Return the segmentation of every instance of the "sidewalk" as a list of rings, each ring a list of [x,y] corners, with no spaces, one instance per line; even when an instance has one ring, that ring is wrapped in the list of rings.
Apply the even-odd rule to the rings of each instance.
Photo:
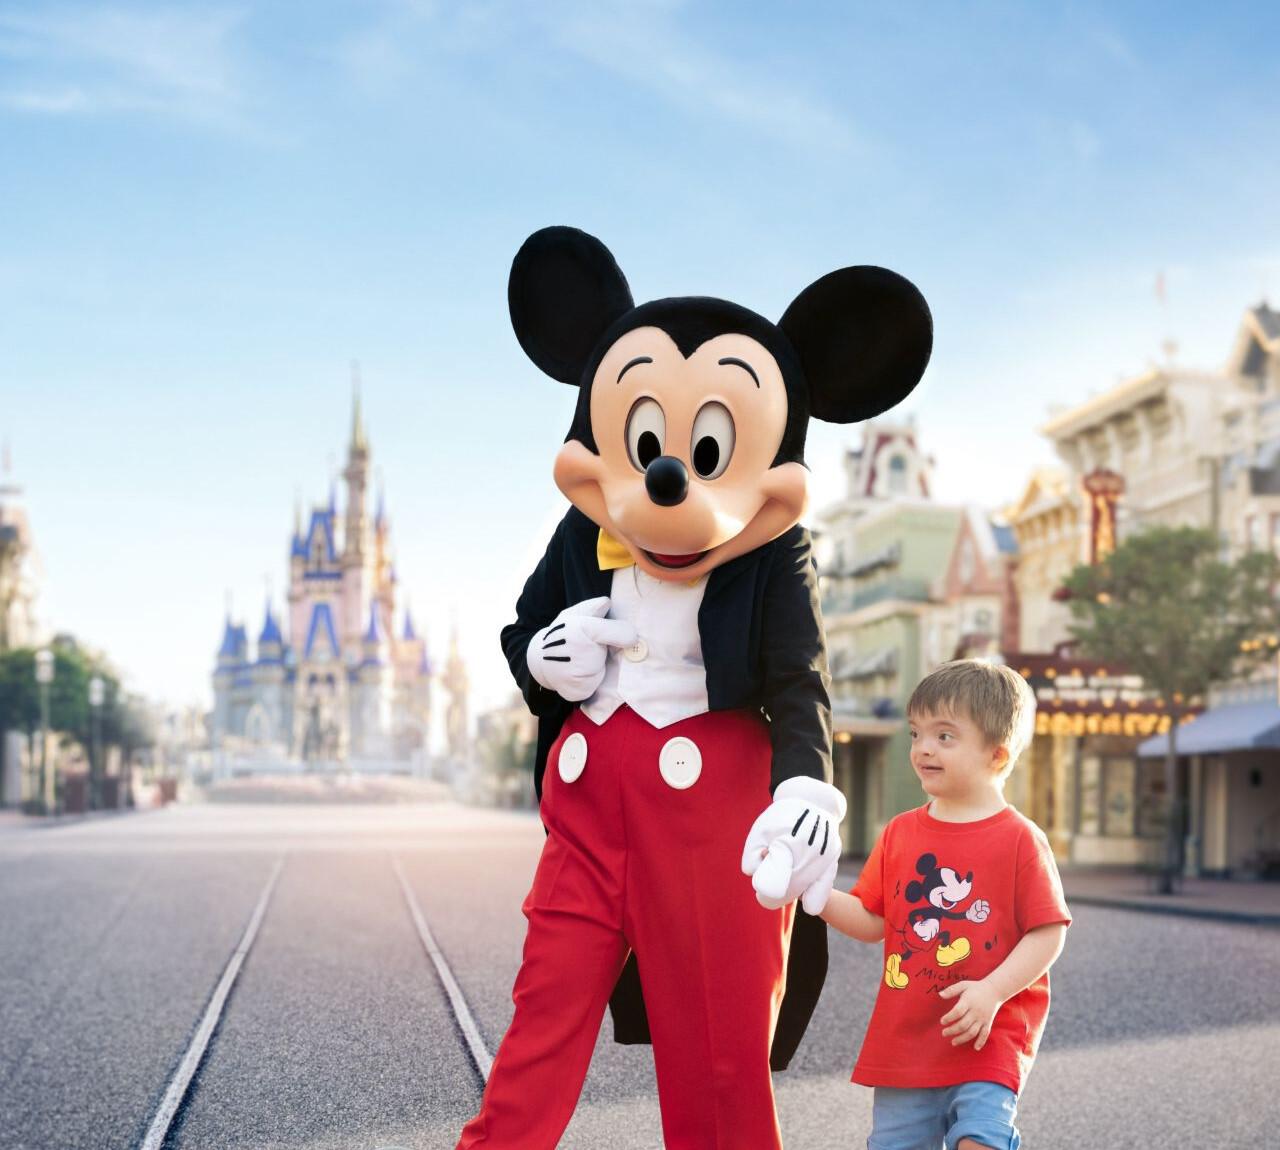
[[[1071,868],[1060,872],[1068,904],[1109,906],[1148,912],[1163,913],[1280,927],[1280,882],[1249,880],[1181,879],[1173,895],[1162,895],[1154,892],[1154,876],[1130,870],[1102,870]]]
[[[1241,880],[1181,879],[1174,895],[1155,894],[1153,876],[1132,869],[1063,868],[1061,876],[1068,904],[1111,907],[1142,912],[1159,913],[1280,928],[1280,882]],[[840,867],[836,885],[847,889],[852,886],[862,865],[858,860]]]
[[[104,821],[127,817],[161,807],[128,807],[115,810],[107,810],[70,814],[62,814],[49,817],[34,815],[27,815],[16,809],[10,808],[0,809],[0,834],[13,831],[54,829],[88,821]]]

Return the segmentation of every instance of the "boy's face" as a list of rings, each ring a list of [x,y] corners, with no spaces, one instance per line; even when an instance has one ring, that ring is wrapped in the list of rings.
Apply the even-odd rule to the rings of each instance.
[[[930,797],[957,800],[976,798],[1002,787],[1000,774],[1008,758],[1007,748],[988,744],[979,727],[965,715],[955,712],[939,714],[912,714],[908,718],[911,741],[911,762],[924,790]]]

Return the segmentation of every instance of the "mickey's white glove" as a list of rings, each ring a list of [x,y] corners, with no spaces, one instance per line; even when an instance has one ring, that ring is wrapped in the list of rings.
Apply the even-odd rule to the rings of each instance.
[[[533,678],[546,689],[556,692],[568,702],[579,702],[591,696],[604,678],[609,647],[627,647],[636,641],[637,633],[633,623],[605,618],[610,605],[609,597],[598,597],[574,604],[563,610],[549,626],[535,633],[527,648],[526,661]]]
[[[924,918],[913,924],[913,929],[922,942],[929,942],[939,934],[940,928],[939,920],[932,918]]]
[[[799,897],[806,912],[815,916],[824,908],[834,883],[841,847],[838,825],[846,813],[846,799],[836,787],[809,777],[796,777],[783,781],[775,790],[773,803],[756,819],[747,838],[742,861],[743,873],[751,876],[759,903],[769,909],[778,909]]]
[[[983,899],[976,899],[967,910],[965,915],[968,920],[975,923],[982,923],[986,921],[989,916],[990,905],[988,901]]]

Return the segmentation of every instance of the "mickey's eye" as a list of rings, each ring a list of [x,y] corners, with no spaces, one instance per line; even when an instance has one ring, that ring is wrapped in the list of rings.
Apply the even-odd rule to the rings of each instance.
[[[691,459],[695,470],[702,479],[711,480],[719,477],[726,469],[733,453],[735,442],[734,422],[727,408],[718,403],[708,403],[701,408],[694,421],[691,446]]]
[[[629,458],[637,469],[643,472],[652,461],[662,455],[665,442],[665,417],[661,407],[655,400],[646,397],[638,400],[633,406],[628,416],[626,426],[626,441]]]

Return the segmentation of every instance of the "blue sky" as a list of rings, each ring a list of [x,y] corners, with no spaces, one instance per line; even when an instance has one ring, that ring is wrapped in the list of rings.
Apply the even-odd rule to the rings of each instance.
[[[1225,3],[1199,17],[1169,4],[783,4],[609,3],[14,4],[0,1],[0,435],[10,441],[45,565],[44,617],[108,651],[137,688],[176,702],[206,700],[227,591],[256,634],[268,577],[280,599],[295,489],[322,500],[349,431],[350,361],[359,360],[374,460],[384,476],[400,571],[438,657],[456,617],[481,707],[508,691],[496,634],[561,505],[549,468],[572,412],[572,390],[540,376],[518,351],[505,311],[506,271],[524,236],[544,224],[569,223],[597,234],[613,249],[639,300],[674,294],[720,294],[774,317],[810,281],[844,263],[879,263],[908,275],[930,299],[937,330],[933,365],[904,410],[917,413],[942,500],[997,506],[1016,498],[1032,466],[1051,458],[1036,430],[1053,405],[1071,405],[1148,366],[1172,336],[1182,364],[1220,366],[1245,308],[1280,288],[1275,10]],[[857,430],[814,426],[808,453],[822,499],[838,494],[840,452]],[[1152,290],[1159,271],[1168,283],[1164,309]]]

